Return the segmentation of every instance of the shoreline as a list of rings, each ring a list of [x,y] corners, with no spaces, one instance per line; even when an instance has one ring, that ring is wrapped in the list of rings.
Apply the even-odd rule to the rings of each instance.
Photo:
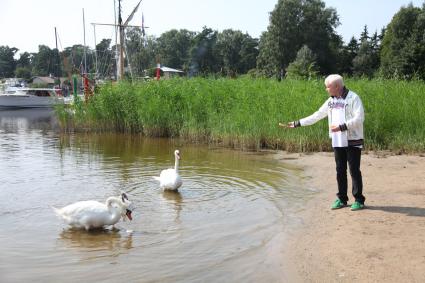
[[[288,233],[288,241],[283,252],[286,261],[284,266],[285,282],[425,282],[425,155],[397,155],[387,152],[362,152],[361,170],[363,177],[365,201],[365,209],[358,211],[351,211],[349,206],[338,210],[331,210],[330,205],[335,200],[337,189],[334,157],[332,152],[324,152],[309,154],[291,153],[281,152],[278,158],[284,162],[304,169],[307,185],[319,191],[306,205],[299,215],[301,219],[295,230]],[[348,172],[349,204],[353,202],[351,191],[351,178]]]

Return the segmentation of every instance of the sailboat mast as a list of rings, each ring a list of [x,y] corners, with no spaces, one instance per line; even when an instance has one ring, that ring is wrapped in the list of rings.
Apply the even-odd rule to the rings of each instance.
[[[95,78],[97,78],[98,72],[98,60],[97,51],[96,44],[97,46],[96,37],[96,27],[97,26],[93,25],[94,35],[94,41],[95,51],[94,49],[95,53]]]
[[[57,30],[55,26],[55,43],[56,49],[58,49],[57,38]]]
[[[119,67],[118,69],[119,63],[118,51],[118,47],[117,34],[118,34],[117,29],[118,31],[117,18],[116,1],[117,0],[113,0],[114,2],[114,17],[115,35],[115,51],[116,69],[115,67],[116,78],[118,81],[119,71]]]
[[[120,41],[119,60],[119,75],[118,79],[122,79],[124,74],[124,31],[124,27],[122,22],[121,11],[121,0],[118,0],[119,4],[118,15],[118,21],[119,31]]]
[[[55,26],[55,43],[56,49],[58,56],[58,61],[55,63],[57,64],[55,70],[55,74],[54,74],[58,79],[59,77],[59,73],[60,59],[58,47],[57,40],[57,30]]]
[[[84,42],[83,50],[84,58],[84,72],[82,73],[86,74],[87,73],[86,69],[87,67],[86,50],[86,44],[85,27],[85,23],[84,8],[82,9],[83,15],[83,26]]]

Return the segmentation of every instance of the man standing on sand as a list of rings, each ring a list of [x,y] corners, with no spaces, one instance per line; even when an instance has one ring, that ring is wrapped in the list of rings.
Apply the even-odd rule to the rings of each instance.
[[[338,209],[347,205],[348,198],[347,193],[347,161],[349,166],[352,182],[352,191],[355,201],[351,206],[351,210],[359,210],[364,208],[365,198],[362,193],[363,188],[362,177],[360,169],[361,153],[363,146],[363,133],[364,109],[360,97],[354,92],[349,90],[344,86],[343,79],[340,75],[334,74],[328,76],[325,80],[326,90],[330,96],[322,106],[313,114],[300,120],[278,125],[285,127],[293,128],[312,125],[327,116],[329,125],[329,134],[332,139],[332,145],[334,152],[336,166],[338,189],[337,198],[331,206],[332,209]]]

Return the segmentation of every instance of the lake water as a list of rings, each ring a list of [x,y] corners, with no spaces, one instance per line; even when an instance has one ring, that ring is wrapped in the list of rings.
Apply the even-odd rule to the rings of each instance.
[[[315,192],[303,186],[302,170],[284,163],[275,152],[244,152],[214,147],[186,144],[182,142],[164,139],[148,139],[137,136],[109,134],[64,134],[60,132],[52,111],[45,109],[27,109],[23,110],[0,110],[0,184],[2,200],[0,207],[0,282],[240,282],[284,282],[285,236],[299,220],[296,216],[302,205]],[[114,228],[92,231],[70,229],[54,213],[51,207],[61,207],[80,200],[97,200],[103,202],[110,196],[118,196],[123,190],[136,207],[133,213],[133,221],[119,222]],[[178,193],[166,193],[160,190],[157,183],[152,177],[174,164],[173,151],[177,148],[181,151],[180,173],[184,182]]]

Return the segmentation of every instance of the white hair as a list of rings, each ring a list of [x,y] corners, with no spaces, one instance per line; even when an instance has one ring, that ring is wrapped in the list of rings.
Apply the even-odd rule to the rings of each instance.
[[[334,83],[335,84],[342,87],[344,86],[344,84],[342,76],[337,74],[332,74],[328,76],[327,76],[325,80],[325,85],[332,84]]]

